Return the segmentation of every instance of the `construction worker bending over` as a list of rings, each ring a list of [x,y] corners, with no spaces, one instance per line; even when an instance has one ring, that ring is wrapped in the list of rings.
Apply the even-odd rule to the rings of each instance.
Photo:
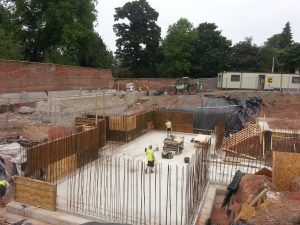
[[[152,145],[150,145],[150,146],[146,148],[146,152],[147,166],[145,170],[145,173],[147,173],[148,168],[152,174],[153,171],[154,163],[155,160],[152,148]]]
[[[2,202],[3,198],[6,193],[7,188],[9,187],[9,183],[5,180],[1,180],[0,178],[0,201],[1,205],[5,204]]]
[[[172,135],[172,124],[170,120],[167,120],[166,123],[167,136],[170,137],[168,136]]]

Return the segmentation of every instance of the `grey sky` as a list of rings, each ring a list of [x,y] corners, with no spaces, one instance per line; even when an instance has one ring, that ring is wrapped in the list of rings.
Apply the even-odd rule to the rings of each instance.
[[[244,40],[245,37],[252,36],[256,44],[261,45],[272,35],[281,32],[286,22],[290,21],[294,40],[300,42],[300,0],[148,0],[149,4],[159,13],[159,17],[157,23],[162,29],[162,37],[165,37],[169,25],[174,24],[180,17],[185,17],[196,26],[200,23],[205,22],[215,22],[219,30],[222,30],[222,34],[235,43]],[[114,8],[123,6],[128,0],[99,0],[98,7],[98,24],[96,29],[99,33],[110,50],[116,51],[115,42],[116,37],[112,27],[115,22],[113,16],[115,12]]]

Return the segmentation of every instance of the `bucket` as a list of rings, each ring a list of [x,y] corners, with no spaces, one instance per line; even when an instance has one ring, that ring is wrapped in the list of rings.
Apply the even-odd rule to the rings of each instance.
[[[190,162],[190,158],[188,157],[184,157],[184,161],[185,163],[189,163]]]

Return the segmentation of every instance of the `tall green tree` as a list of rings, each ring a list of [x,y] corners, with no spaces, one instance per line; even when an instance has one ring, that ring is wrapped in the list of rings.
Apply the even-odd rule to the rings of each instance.
[[[0,59],[18,60],[22,59],[22,56],[21,51],[22,51],[20,42],[15,34],[13,29],[13,25],[10,21],[10,17],[11,15],[9,11],[3,6],[3,1],[0,1],[0,53]]]
[[[279,46],[280,49],[285,49],[283,48],[289,47],[291,46],[293,42],[293,38],[291,30],[290,22],[287,22],[280,35]]]
[[[102,63],[96,63],[91,60],[96,55],[99,50],[106,52],[106,47],[100,37],[94,32],[94,23],[96,20],[96,10],[95,8],[96,0],[74,0],[70,1],[64,0],[51,0],[47,1],[33,0],[28,1],[20,0],[5,0],[9,2],[10,10],[13,15],[13,21],[18,27],[18,34],[21,40],[24,51],[24,59],[31,61],[51,62],[84,66],[96,66]],[[98,43],[94,47],[90,47],[91,43]],[[107,59],[97,58],[101,61]]]
[[[158,71],[159,75],[166,77],[181,77],[184,75],[191,75],[192,65],[191,60],[194,49],[193,43],[194,43],[197,37],[197,32],[194,28],[191,22],[184,18],[180,18],[174,25],[169,26],[167,34],[165,38],[162,42],[161,50],[162,56],[162,62],[158,66]]]
[[[212,77],[217,76],[217,73],[225,69],[228,65],[228,60],[230,52],[231,41],[225,37],[221,35],[221,31],[217,30],[217,26],[213,23],[203,23],[198,26],[197,31],[197,38],[194,44],[195,51],[192,57],[192,72],[194,77]]]
[[[159,44],[161,29],[156,23],[159,15],[149,4],[146,0],[139,0],[135,1],[129,2],[122,7],[115,8],[116,13],[114,16],[115,21],[121,21],[118,23],[114,24],[114,31],[117,37],[116,44],[117,48],[116,53],[118,64],[120,68],[119,71],[128,75],[129,76],[152,76],[156,74],[156,65],[158,61],[159,51]]]
[[[280,52],[285,51],[283,50],[292,46],[293,42],[293,37],[290,24],[291,23],[287,22],[282,30],[282,32],[274,35],[267,40],[262,47],[261,51],[262,59],[262,65],[261,70],[265,70],[270,71],[272,67],[273,57],[274,59],[274,72],[285,72],[285,67],[281,61],[278,57]]]
[[[261,62],[260,48],[252,42],[252,37],[246,37],[245,40],[234,45],[231,50],[230,65],[230,70],[256,72],[260,70],[261,66],[260,62]]]
[[[290,73],[294,73],[296,69],[299,69],[300,67],[300,43],[294,43],[292,44],[284,49],[284,50],[279,52],[278,56],[278,60],[281,62],[283,71],[286,72]]]

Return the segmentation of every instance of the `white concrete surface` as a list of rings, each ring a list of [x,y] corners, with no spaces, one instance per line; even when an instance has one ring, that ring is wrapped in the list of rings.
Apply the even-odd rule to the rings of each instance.
[[[182,154],[174,157],[173,159],[162,159],[161,156],[163,141],[166,136],[166,132],[151,132],[121,147],[120,149],[101,161],[95,161],[68,178],[58,183],[57,193],[58,195],[57,202],[58,208],[67,209],[71,211],[105,219],[105,220],[126,223],[134,223],[142,221],[146,224],[157,223],[165,224],[166,221],[172,225],[185,220],[188,208],[186,204],[191,189],[187,186],[189,175],[191,175],[192,163],[188,164],[184,164],[184,157],[192,157],[195,152],[194,145],[189,141],[196,135],[192,134],[176,134],[184,137],[185,143],[185,148]],[[145,156],[145,147],[151,144],[155,147],[159,147],[159,151],[155,152],[156,162],[155,172],[146,174],[144,171],[146,163]]]
[[[137,160],[146,161],[145,154],[145,148],[152,144],[156,163],[175,165],[181,166],[185,164],[184,161],[184,157],[188,157],[192,158],[195,153],[194,143],[191,142],[191,139],[197,135],[195,134],[189,134],[185,133],[173,132],[173,136],[184,137],[184,149],[180,155],[176,155],[171,159],[164,159],[160,156],[163,150],[163,141],[167,136],[167,132],[163,131],[154,131],[156,132],[151,132],[144,135],[121,147],[114,155],[121,155],[128,158]],[[157,147],[160,151],[155,151]]]

